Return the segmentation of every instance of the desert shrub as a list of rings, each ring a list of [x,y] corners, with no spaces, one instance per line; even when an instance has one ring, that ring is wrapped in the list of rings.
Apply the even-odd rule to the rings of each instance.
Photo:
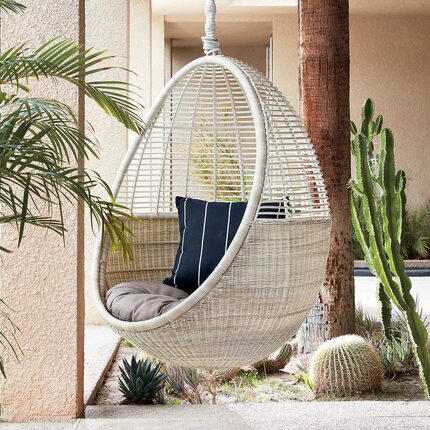
[[[385,375],[389,377],[394,377],[400,374],[417,370],[417,365],[414,358],[413,345],[407,323],[403,314],[396,312],[393,319],[391,328],[392,336],[389,340],[383,334],[382,327],[375,317],[366,312],[360,307],[356,309],[356,333],[361,336],[370,341],[380,354]],[[427,326],[427,322],[423,316],[423,311],[419,310],[419,315],[424,321]]]
[[[430,202],[420,209],[413,211],[409,209],[406,212],[402,238],[402,254],[405,259],[424,259],[429,258],[430,254]]]
[[[168,389],[171,393],[192,404],[202,404],[202,379],[199,373],[196,369],[182,367],[180,366],[170,364],[166,366]]]

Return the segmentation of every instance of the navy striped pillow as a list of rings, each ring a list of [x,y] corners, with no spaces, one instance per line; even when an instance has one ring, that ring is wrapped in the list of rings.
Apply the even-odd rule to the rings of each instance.
[[[190,294],[196,290],[209,276],[221,260],[234,237],[240,224],[247,206],[247,202],[208,202],[187,197],[176,197],[176,204],[178,211],[180,238],[179,246],[171,276],[163,280],[164,284],[176,287]],[[285,218],[285,210],[283,202],[270,203],[262,203],[266,208],[261,208],[259,218]]]
[[[247,202],[208,202],[187,197],[176,197],[176,204],[178,212],[180,235],[180,242],[171,277],[165,279],[163,283],[183,290],[190,294],[200,286],[212,272],[222,258],[235,235],[246,209]]]

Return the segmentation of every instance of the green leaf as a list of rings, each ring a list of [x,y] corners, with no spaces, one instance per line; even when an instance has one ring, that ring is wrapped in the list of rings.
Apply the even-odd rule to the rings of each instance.
[[[0,0],[0,10],[5,10],[3,11],[17,13],[24,11],[26,8],[26,6],[19,2],[14,0]]]
[[[0,356],[0,371],[4,378],[6,379],[6,375],[4,367],[4,364],[2,359]]]
[[[421,258],[426,258],[429,256],[430,246],[430,238],[423,236],[422,236],[418,238],[417,239],[414,244],[414,250],[420,257]]]
[[[23,200],[21,209],[20,224],[18,239],[18,245],[19,247],[21,243],[24,236],[24,229],[26,224],[26,220],[28,207],[28,202],[30,194],[30,189],[29,191],[31,178],[30,174],[27,174],[27,180],[24,187],[23,194]]]

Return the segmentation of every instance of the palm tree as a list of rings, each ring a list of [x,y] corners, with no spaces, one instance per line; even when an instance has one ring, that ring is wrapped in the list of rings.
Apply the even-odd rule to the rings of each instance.
[[[68,105],[56,100],[32,96],[30,85],[35,80],[66,81],[97,103],[99,107],[122,123],[125,127],[138,133],[143,132],[143,124],[139,116],[140,104],[134,100],[132,90],[127,83],[114,81],[100,81],[93,77],[97,72],[111,69],[107,63],[111,57],[102,52],[96,52],[84,48],[71,40],[53,39],[33,51],[25,44],[17,45],[0,54],[0,227],[4,224],[15,226],[18,247],[25,238],[25,228],[29,225],[49,230],[64,236],[66,232],[63,216],[63,205],[68,202],[75,202],[88,208],[94,228],[105,228],[115,248],[120,246],[129,255],[128,232],[122,219],[128,216],[125,208],[117,205],[109,187],[96,172],[85,169],[82,165],[82,160],[97,156],[97,142],[89,124],[83,129],[75,112]],[[16,352],[17,348],[15,334],[17,329],[9,317],[7,305],[0,300],[0,318],[2,322],[0,333],[0,345]],[[0,9],[9,13],[17,13],[25,10],[25,6],[15,0],[0,0]],[[102,198],[95,192],[99,186],[109,198]],[[0,239],[0,253],[12,251],[3,247]],[[0,371],[4,374],[3,362],[0,356]]]
[[[307,339],[315,339],[316,343],[337,336],[354,332],[354,299],[352,234],[348,182],[351,176],[349,121],[349,16],[348,0],[299,0],[299,44],[300,56],[299,60],[300,96],[301,113],[317,154],[326,183],[332,216],[332,223],[331,243],[324,284],[320,294],[320,305],[310,317],[305,331],[310,334]],[[316,345],[304,345],[305,349],[312,350]]]

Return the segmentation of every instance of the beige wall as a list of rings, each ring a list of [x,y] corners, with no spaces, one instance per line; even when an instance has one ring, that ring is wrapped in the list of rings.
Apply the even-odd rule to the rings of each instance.
[[[417,17],[411,16],[352,16],[351,21],[351,115],[354,120],[359,120],[359,110],[362,100],[368,97],[374,98],[378,112],[384,115],[385,125],[393,129],[395,140],[397,167],[405,170],[408,178],[407,193],[409,206],[416,207],[430,201],[430,16]]]
[[[378,112],[384,115],[385,125],[393,129],[396,142],[396,155],[397,167],[405,170],[409,181],[407,188],[408,205],[412,207],[418,207],[430,200],[430,29],[430,16],[376,16],[352,15],[350,20],[351,26],[351,114],[353,120],[358,121],[361,103],[367,96],[375,99]],[[298,106],[297,63],[297,16],[291,15],[274,19],[274,83],[283,91],[296,110]]]
[[[2,418],[15,421],[40,420],[61,420],[73,418],[83,412],[83,264],[84,260],[83,239],[83,215],[76,205],[66,205],[64,211],[67,234],[66,243],[58,236],[28,227],[22,247],[11,255],[1,255],[0,274],[0,296],[14,311],[11,316],[20,329],[18,340],[24,352],[18,364],[11,354],[5,357],[7,379],[0,378],[1,393],[0,398]],[[1,48],[3,52],[9,47],[28,40],[31,48],[58,35],[78,41],[83,39],[83,2],[78,0],[57,0],[53,3],[36,0],[28,0],[24,3],[28,6],[25,13],[18,16],[3,14],[1,26]],[[61,82],[56,86],[42,79],[39,84],[31,83],[37,94],[46,97],[58,98],[67,103],[77,112],[82,113],[83,101],[78,95],[77,89]],[[15,248],[16,230],[2,227],[0,234],[3,246]]]
[[[151,77],[152,69],[151,53],[152,47],[152,17],[151,0],[129,0],[129,23],[130,27],[128,36],[129,42],[128,60],[129,68],[133,73],[129,74],[130,82],[138,88],[137,91],[141,97],[141,102],[146,110],[151,105],[152,90]]]
[[[251,46],[247,47],[239,46],[227,46],[222,48],[224,55],[234,57],[249,63],[255,67],[265,75],[266,72],[265,46]],[[178,47],[174,47],[172,50],[172,70],[174,74],[176,72],[186,64],[191,61],[204,55],[201,47],[192,47],[188,48]]]

